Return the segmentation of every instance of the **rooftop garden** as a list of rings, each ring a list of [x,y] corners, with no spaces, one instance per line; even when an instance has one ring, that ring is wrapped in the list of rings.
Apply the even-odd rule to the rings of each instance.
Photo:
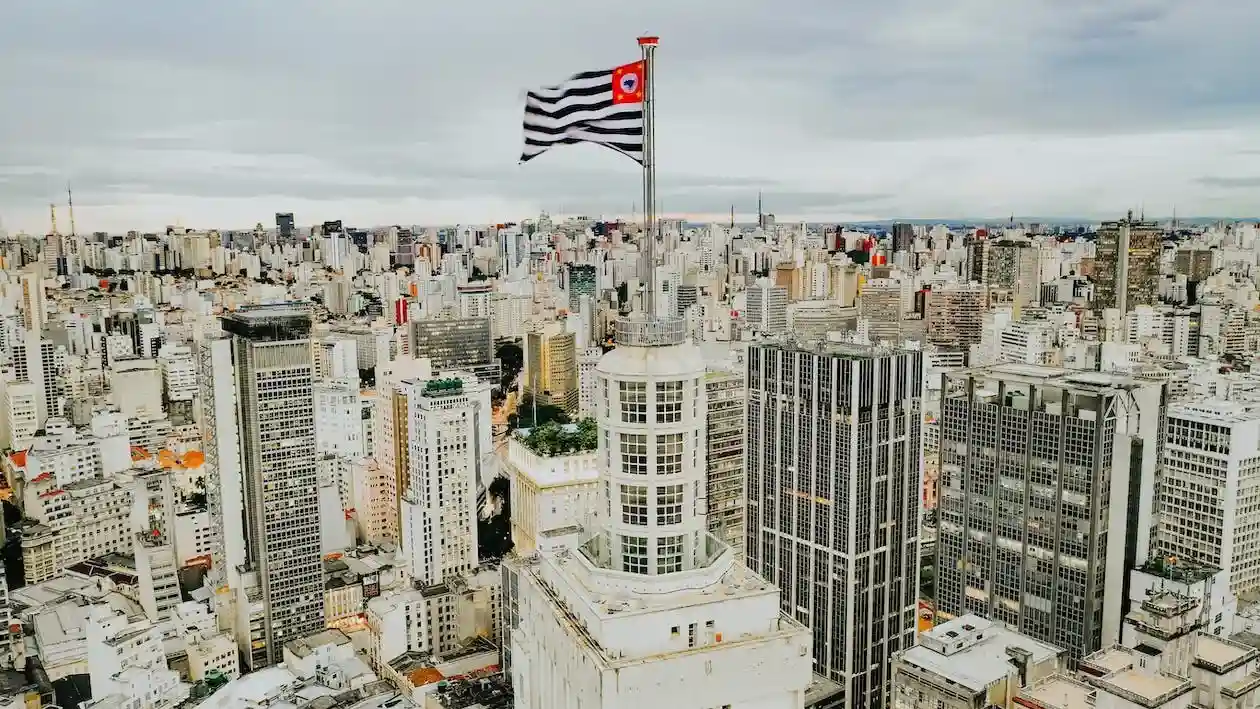
[[[551,421],[527,430],[522,429],[518,434],[518,440],[530,450],[539,455],[550,457],[577,454],[596,450],[598,443],[598,429],[594,418],[584,418],[573,424],[561,424]]]

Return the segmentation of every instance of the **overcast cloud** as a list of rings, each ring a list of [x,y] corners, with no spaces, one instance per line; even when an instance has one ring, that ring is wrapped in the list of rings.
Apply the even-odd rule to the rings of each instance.
[[[79,231],[157,228],[169,223],[226,228],[272,223],[275,211],[293,211],[302,226],[337,217],[354,224],[488,222],[552,213],[628,216],[639,200],[638,166],[611,151],[590,146],[559,148],[522,167],[518,163],[523,92],[582,70],[610,67],[637,58],[636,34],[659,33],[658,141],[661,202],[665,212],[694,218],[755,213],[758,189],[779,219],[858,219],[899,217],[1112,216],[1143,205],[1149,213],[1253,216],[1260,201],[1260,3],[1243,0],[831,0],[443,1],[213,0],[11,0],[0,4],[0,219],[8,230],[47,231],[47,203],[63,203],[65,183],[73,182]]]

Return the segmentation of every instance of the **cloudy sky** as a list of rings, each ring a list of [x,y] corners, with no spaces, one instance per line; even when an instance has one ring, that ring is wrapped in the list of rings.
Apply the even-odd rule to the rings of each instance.
[[[565,147],[518,166],[523,91],[583,70],[606,68],[638,58],[637,33],[659,33],[658,148],[662,208],[675,215],[754,214],[758,189],[781,220],[1048,215],[1103,217],[1144,206],[1148,214],[1257,215],[1260,202],[1260,3],[1246,0],[642,0],[631,3],[591,1],[303,0],[13,0],[0,3],[0,222],[9,230],[47,231],[49,201],[64,203],[66,182],[73,182],[79,231],[159,228],[167,224],[231,228],[271,222],[275,211],[293,211],[302,226],[337,217],[354,224],[486,222],[550,213],[628,216],[639,198],[638,166],[613,152],[590,146]]]

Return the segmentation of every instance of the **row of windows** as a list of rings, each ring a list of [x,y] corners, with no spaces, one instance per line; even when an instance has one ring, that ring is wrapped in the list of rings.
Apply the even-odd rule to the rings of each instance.
[[[648,474],[648,434],[627,434],[623,433],[618,435],[623,474],[644,475]],[[682,472],[683,433],[656,434],[656,473],[662,475],[678,474]]]
[[[621,422],[645,425],[648,421],[648,383],[618,381],[618,397]],[[682,407],[685,396],[684,381],[655,382],[655,422],[660,423],[676,423],[682,421]]]
[[[620,504],[623,523],[638,526],[646,526],[648,522],[648,486],[640,485],[620,485]],[[683,493],[684,486],[680,484],[660,486],[656,488],[656,525],[673,525],[682,523]]]
[[[645,575],[649,573],[648,542],[646,537],[622,535],[620,539],[622,552],[622,568],[627,572]],[[683,546],[684,535],[657,538],[656,550],[657,574],[675,573],[682,570]]]

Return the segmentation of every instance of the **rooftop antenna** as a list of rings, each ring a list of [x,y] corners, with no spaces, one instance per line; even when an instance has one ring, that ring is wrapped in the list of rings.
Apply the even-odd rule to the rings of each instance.
[[[763,206],[762,197],[762,193],[759,189],[758,196],[758,227],[763,229],[764,225]]]
[[[50,213],[50,217],[51,227],[50,236],[55,236],[59,235],[57,223],[55,203],[49,203]]]
[[[71,238],[76,236],[76,229],[73,205],[73,199],[71,186],[69,182],[67,182],[68,208],[71,232],[70,234]]]
[[[730,210],[730,228],[733,230],[735,227],[735,207],[732,203]]]

